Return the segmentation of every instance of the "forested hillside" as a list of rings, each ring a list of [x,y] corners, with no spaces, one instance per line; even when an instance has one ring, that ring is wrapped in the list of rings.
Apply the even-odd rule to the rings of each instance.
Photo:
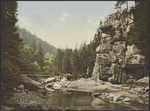
[[[37,49],[39,44],[40,43],[41,43],[41,47],[42,47],[43,54],[46,54],[48,52],[52,55],[54,55],[55,57],[57,49],[52,45],[51,45],[45,41],[42,40],[35,35],[23,28],[20,29],[18,26],[18,33],[20,34],[20,38],[22,38],[24,42],[25,43],[29,45],[30,47],[33,43],[34,41],[35,43],[35,49]]]

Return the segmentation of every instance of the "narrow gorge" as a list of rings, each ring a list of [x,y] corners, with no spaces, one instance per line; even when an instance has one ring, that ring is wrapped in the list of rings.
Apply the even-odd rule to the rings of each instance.
[[[149,58],[147,56],[148,52],[146,52],[149,48],[140,50],[139,45],[130,41],[130,34],[137,28],[136,23],[135,15],[138,11],[138,6],[142,6],[142,2],[136,3],[136,1],[134,6],[129,9],[125,8],[109,15],[105,18],[104,22],[101,21],[94,37],[89,44],[84,43],[78,48],[73,49],[69,48],[64,49],[58,48],[58,49],[51,45],[46,41],[44,41],[33,34],[33,35],[25,29],[20,29],[16,33],[15,22],[12,30],[9,26],[7,31],[3,25],[4,32],[2,34],[3,38],[2,71],[3,83],[2,81],[3,93],[2,110],[68,110],[149,110],[149,75],[147,66]],[[74,22],[73,16],[65,12],[58,19],[61,24],[62,29],[62,23],[65,27],[71,24],[66,25],[66,20],[72,19]],[[141,39],[145,39],[141,42],[147,44],[147,36],[143,36],[147,27],[142,26],[145,28],[140,39],[137,39],[139,44]],[[58,24],[52,23],[57,33],[62,37],[60,30],[57,30]],[[3,3],[7,6],[4,7],[5,10],[9,6],[9,2]],[[17,3],[14,2],[16,8],[14,8],[14,14],[16,14]],[[64,31],[65,36],[70,33],[67,29],[67,33]],[[55,33],[47,27],[50,33]],[[70,40],[74,37],[72,33],[71,38],[66,38]],[[135,38],[139,34],[135,35],[137,29],[134,34]],[[44,34],[50,38],[49,34]],[[60,38],[55,41],[59,42]],[[41,35],[44,32],[40,31]],[[9,45],[13,42],[14,45]],[[91,25],[85,24],[89,27]],[[17,21],[17,18],[13,19]],[[6,38],[8,38],[8,43],[6,39]],[[117,3],[122,3],[118,1]],[[49,19],[48,23],[50,23]]]

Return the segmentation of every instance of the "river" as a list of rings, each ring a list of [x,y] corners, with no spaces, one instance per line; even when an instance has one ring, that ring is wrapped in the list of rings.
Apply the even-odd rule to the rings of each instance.
[[[80,110],[137,110],[139,109],[144,110],[149,108],[149,106],[147,105],[141,104],[136,102],[132,102],[132,103],[128,105],[126,104],[116,104],[108,103],[104,105],[99,105],[97,108],[92,106],[91,103],[93,100],[92,94],[91,93],[83,92],[79,92],[75,91],[70,94],[65,94],[61,91],[57,90],[56,91],[47,93],[45,97],[43,98],[48,99],[50,99],[53,105],[53,106],[58,107],[62,109]]]

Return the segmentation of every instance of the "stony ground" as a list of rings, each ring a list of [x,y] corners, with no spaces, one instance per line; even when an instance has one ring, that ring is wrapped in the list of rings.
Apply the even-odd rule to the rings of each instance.
[[[19,105],[20,105],[21,108],[25,109],[27,108],[36,109],[49,110],[51,107],[51,102],[48,100],[42,99],[42,95],[37,93],[38,92],[35,92],[29,91],[28,94],[21,92],[23,93],[14,93],[14,95],[12,99],[13,102]]]
[[[143,81],[145,82],[146,80],[145,78],[140,80],[136,83],[133,85],[128,85],[130,84],[124,85],[118,85],[112,84],[109,82],[105,82],[101,80],[100,80],[96,82],[89,78],[87,79],[82,78],[76,81],[58,80],[54,82],[54,80],[50,79],[51,81],[45,85],[46,88],[44,89],[42,88],[35,91],[29,91],[25,92],[25,90],[21,92],[15,92],[11,100],[13,101],[11,102],[18,105],[15,107],[14,108],[17,109],[21,109],[19,108],[26,109],[36,109],[47,110],[52,109],[54,110],[59,109],[54,107],[53,106],[51,102],[51,101],[44,98],[45,94],[48,92],[54,91],[58,89],[62,90],[64,93],[68,93],[72,91],[92,92],[93,100],[94,101],[90,104],[95,108],[107,103],[111,103],[128,105],[135,101],[136,101],[142,104],[146,104],[149,105],[149,82],[147,81],[146,83],[142,83]],[[5,108],[7,109],[6,107],[3,106],[3,110]],[[12,108],[13,107],[8,107],[8,110],[10,108]],[[133,108],[131,109],[135,109],[137,108]],[[138,82],[142,81],[141,83]],[[140,86],[138,85],[139,83],[140,85]],[[48,86],[49,84],[50,86],[50,87]]]

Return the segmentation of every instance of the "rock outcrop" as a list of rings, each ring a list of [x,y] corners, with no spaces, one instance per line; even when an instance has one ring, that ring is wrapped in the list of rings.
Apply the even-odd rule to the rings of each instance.
[[[39,89],[44,89],[44,84],[41,83],[32,79],[31,78],[26,76],[27,75],[22,75],[23,83],[22,84],[24,85],[24,89],[27,89],[31,91],[37,91]]]
[[[142,77],[143,69],[145,62],[145,58],[144,56],[140,54],[140,50],[137,49],[135,45],[127,45],[126,41],[128,38],[128,33],[130,30],[131,25],[132,27],[133,21],[133,16],[132,12],[126,9],[122,10],[122,11],[111,14],[104,23],[99,29],[100,31],[101,29],[101,40],[99,45],[96,49],[96,61],[94,69],[91,78],[96,81],[97,81],[97,78],[99,78],[106,81],[109,81],[113,83],[122,83],[123,79],[128,77],[126,76],[130,74],[136,79],[136,80],[141,78]]]

